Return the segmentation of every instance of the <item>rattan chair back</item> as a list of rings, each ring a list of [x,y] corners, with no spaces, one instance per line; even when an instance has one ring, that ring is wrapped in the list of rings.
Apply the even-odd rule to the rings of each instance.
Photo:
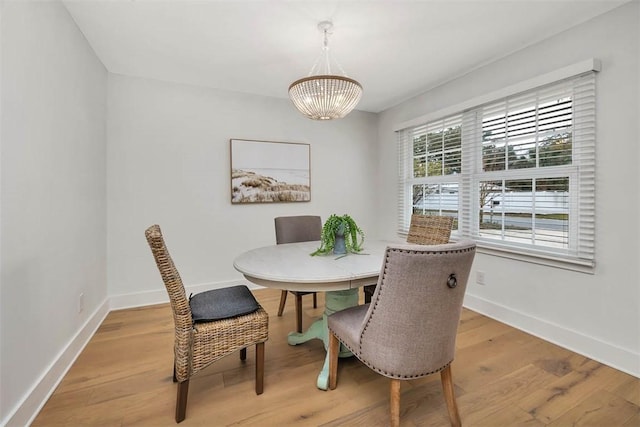
[[[406,242],[412,244],[429,245],[444,244],[449,242],[451,232],[453,224],[454,218],[449,216],[424,215],[416,214],[412,214],[410,227]]]
[[[189,381],[191,377],[217,360],[236,351],[240,351],[240,359],[245,360],[247,347],[256,345],[256,394],[262,394],[264,373],[264,343],[268,338],[268,313],[258,304],[258,310],[251,313],[234,317],[194,324],[190,305],[186,295],[183,283],[166,246],[159,225],[153,225],[144,232],[169,296],[175,324],[174,365],[173,380],[178,383],[176,406],[176,423],[185,419]]]
[[[157,225],[153,225],[145,231],[146,238],[150,247],[165,286],[168,293],[173,315],[175,327],[175,340],[174,345],[176,378],[180,381],[189,378],[190,374],[190,367],[188,361],[188,353],[190,348],[191,330],[193,325],[191,309],[185,291],[183,283],[166,246],[164,240],[160,227]]]
[[[412,214],[410,227],[406,242],[410,244],[427,245],[433,245],[449,243],[450,236],[453,224],[454,218],[447,216]],[[363,287],[365,303],[370,303],[376,289],[377,285],[368,285]]]

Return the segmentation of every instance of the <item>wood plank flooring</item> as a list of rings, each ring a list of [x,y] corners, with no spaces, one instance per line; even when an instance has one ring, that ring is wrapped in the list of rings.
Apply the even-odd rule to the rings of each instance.
[[[464,310],[459,327],[456,359],[453,364],[453,377],[462,421],[465,426],[566,426],[623,427],[640,426],[640,379],[621,372],[468,310]],[[257,396],[254,391],[255,348],[249,349],[246,362],[240,362],[239,355],[231,355],[212,365],[191,379],[186,419],[180,426],[384,426],[388,424],[389,381],[366,367],[354,358],[340,359],[338,385],[334,391],[319,391],[315,385],[317,375],[323,364],[325,353],[322,343],[317,340],[293,347],[286,343],[287,333],[295,328],[293,297],[289,299],[283,317],[276,317],[280,290],[261,289],[253,292],[270,315],[270,338],[266,345],[264,394]],[[32,426],[174,426],[176,386],[172,381],[173,318],[168,304],[111,312],[35,420]],[[449,426],[449,421],[438,374],[421,379],[403,382],[401,390],[401,426]],[[304,298],[304,328],[322,314],[324,303],[322,294],[318,294],[318,308],[313,310],[310,296]]]

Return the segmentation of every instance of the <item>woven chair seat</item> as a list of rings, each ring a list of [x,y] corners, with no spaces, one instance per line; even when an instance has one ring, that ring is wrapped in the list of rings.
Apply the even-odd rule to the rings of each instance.
[[[193,327],[193,349],[191,375],[195,374],[221,358],[255,343],[267,341],[268,335],[268,313],[261,307],[256,311],[246,315],[210,322],[196,323]]]

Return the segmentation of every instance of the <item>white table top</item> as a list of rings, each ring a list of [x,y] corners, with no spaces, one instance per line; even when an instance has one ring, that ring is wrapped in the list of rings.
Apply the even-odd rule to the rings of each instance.
[[[304,291],[321,291],[342,290],[355,288],[376,283],[382,266],[385,249],[389,242],[383,241],[365,241],[363,251],[359,254],[351,254],[341,257],[332,254],[326,255],[310,256],[320,245],[319,241],[274,245],[250,250],[238,256],[234,261],[234,267],[250,281],[262,286],[291,290]]]

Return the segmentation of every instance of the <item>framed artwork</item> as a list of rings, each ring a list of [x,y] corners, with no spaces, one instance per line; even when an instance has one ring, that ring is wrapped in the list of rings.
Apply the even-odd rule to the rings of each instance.
[[[310,202],[310,144],[234,139],[230,139],[231,172],[231,204],[290,202]]]

